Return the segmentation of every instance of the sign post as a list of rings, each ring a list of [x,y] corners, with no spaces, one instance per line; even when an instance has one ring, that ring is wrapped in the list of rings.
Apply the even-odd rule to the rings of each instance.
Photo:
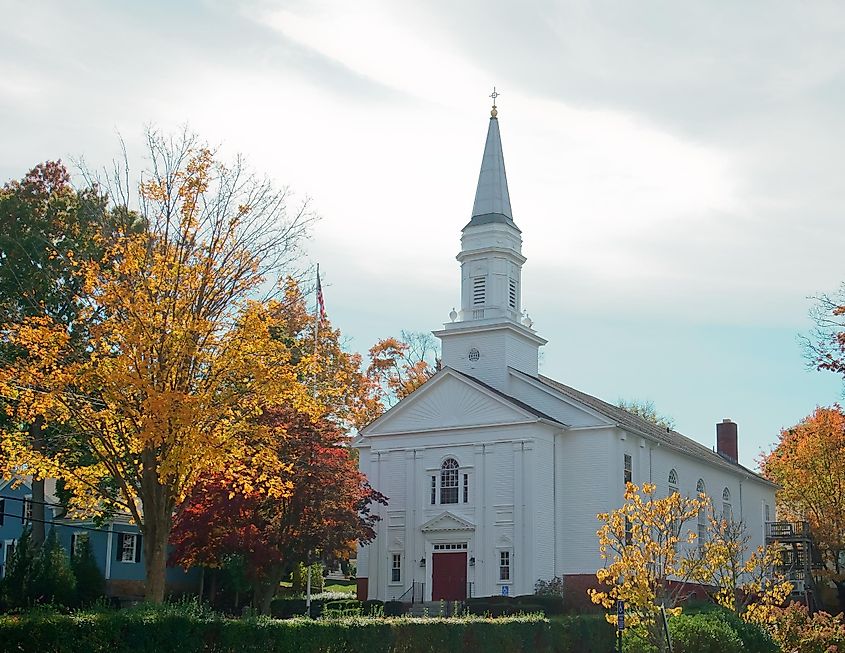
[[[624,601],[618,600],[616,605],[617,613],[617,649],[618,653],[622,653],[622,636],[624,628]]]

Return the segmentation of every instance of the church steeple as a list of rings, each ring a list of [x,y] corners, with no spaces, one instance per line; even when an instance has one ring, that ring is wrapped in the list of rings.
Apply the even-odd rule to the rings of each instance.
[[[534,332],[529,319],[522,320],[521,293],[521,270],[526,260],[521,251],[522,241],[521,232],[514,222],[509,195],[495,100],[497,94],[494,88],[494,99],[471,218],[462,231],[460,252],[456,257],[461,265],[461,310],[450,313],[451,322],[434,334],[442,340],[442,364],[468,373],[498,388],[505,389],[508,382],[508,368],[512,367],[531,375],[538,375],[538,348],[546,342]]]
[[[492,221],[508,221],[513,225],[513,217],[510,201],[499,129],[498,120],[495,115],[491,115],[472,213],[471,225],[483,224]]]

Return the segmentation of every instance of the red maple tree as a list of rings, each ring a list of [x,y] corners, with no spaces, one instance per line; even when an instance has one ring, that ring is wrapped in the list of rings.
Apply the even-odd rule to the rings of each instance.
[[[379,518],[369,510],[373,503],[386,504],[386,498],[370,486],[347,447],[341,444],[344,437],[341,430],[328,420],[314,420],[307,415],[289,409],[276,407],[265,411],[256,427],[268,429],[275,440],[275,454],[289,465],[284,480],[288,490],[280,497],[265,490],[270,480],[260,461],[240,468],[239,474],[248,473],[248,478],[234,478],[231,472],[199,481],[179,509],[171,536],[171,565],[220,567],[229,555],[242,555],[253,587],[255,606],[265,615],[284,575],[293,563],[307,560],[317,550],[323,558],[336,556],[348,550],[355,541],[366,543],[375,537],[374,525]]]

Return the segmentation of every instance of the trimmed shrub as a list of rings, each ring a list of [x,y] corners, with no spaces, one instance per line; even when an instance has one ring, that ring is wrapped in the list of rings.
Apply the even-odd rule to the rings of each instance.
[[[43,603],[69,607],[75,603],[77,583],[67,553],[58,541],[55,530],[51,529],[41,549],[36,557],[32,575],[30,600],[34,603]]]
[[[367,600],[362,603],[362,614],[365,616],[384,616],[384,602],[379,600]]]
[[[720,618],[704,614],[688,616],[683,614],[669,620],[669,628],[672,639],[674,651],[678,653],[741,653],[743,649],[743,644],[738,635],[731,626]]]
[[[404,615],[406,610],[404,604],[399,601],[388,601],[384,603],[384,615],[388,617],[393,617],[400,616]]]

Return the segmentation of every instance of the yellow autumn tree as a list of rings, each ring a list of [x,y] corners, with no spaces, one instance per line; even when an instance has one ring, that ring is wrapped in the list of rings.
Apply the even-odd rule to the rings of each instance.
[[[707,510],[709,503],[705,496],[687,497],[675,492],[665,497],[655,497],[656,485],[646,483],[641,487],[627,482],[623,505],[615,511],[598,515],[601,526],[597,532],[601,557],[607,564],[596,573],[601,588],[588,590],[591,600],[610,610],[619,599],[625,602],[626,625],[642,627],[653,645],[661,650],[664,645],[659,617],[662,605],[670,615],[681,612],[676,606],[682,596],[690,592],[686,584],[703,582],[708,576],[707,559],[697,542],[697,532],[687,524],[697,521],[700,513]],[[615,622],[615,616],[608,613],[608,621]]]
[[[194,136],[187,133],[171,139],[152,132],[147,137],[150,165],[139,188],[139,212],[145,227],[141,234],[121,234],[102,260],[85,263],[85,296],[90,337],[83,356],[70,351],[67,327],[46,316],[37,316],[3,327],[8,343],[26,353],[23,364],[0,368],[0,393],[16,399],[11,422],[27,423],[37,414],[51,422],[72,425],[64,447],[48,458],[33,448],[25,432],[11,428],[0,434],[2,475],[26,473],[62,479],[70,493],[72,511],[121,511],[130,514],[143,534],[147,599],[157,602],[163,600],[167,543],[174,509],[200,475],[260,460],[263,469],[282,468],[255,422],[263,406],[283,404],[312,415],[323,411],[301,383],[308,361],[295,360],[284,336],[287,332],[284,302],[268,297],[278,285],[272,277],[292,260],[312,218],[304,205],[288,212],[288,194],[249,173],[240,158],[225,166]],[[272,492],[285,493],[284,484],[269,484]],[[126,187],[119,196],[129,197]]]
[[[781,551],[775,546],[751,548],[750,539],[744,522],[724,515],[719,515],[711,510],[708,521],[707,562],[708,567],[707,584],[714,588],[714,600],[720,605],[733,612],[747,621],[765,625],[773,619],[792,591],[792,584],[776,571],[781,559]]]

